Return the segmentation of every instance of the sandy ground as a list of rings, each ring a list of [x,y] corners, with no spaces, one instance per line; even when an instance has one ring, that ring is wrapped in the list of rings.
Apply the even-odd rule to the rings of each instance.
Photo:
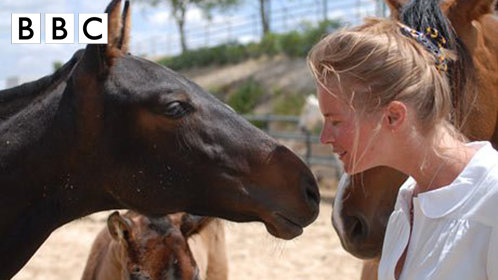
[[[230,263],[230,279],[236,280],[263,279],[309,279],[318,280],[325,279],[344,280],[359,279],[361,262],[349,255],[341,248],[340,243],[330,223],[331,205],[333,190],[322,192],[322,199],[319,217],[311,226],[307,227],[301,236],[291,241],[284,241],[274,238],[267,233],[264,226],[259,223],[251,223],[239,224],[230,222],[226,222],[227,234],[227,244]],[[79,279],[85,264],[88,252],[95,236],[104,226],[105,220],[109,212],[101,212],[75,221],[64,226],[55,231],[29,262],[13,279],[19,280],[36,279],[71,280]]]

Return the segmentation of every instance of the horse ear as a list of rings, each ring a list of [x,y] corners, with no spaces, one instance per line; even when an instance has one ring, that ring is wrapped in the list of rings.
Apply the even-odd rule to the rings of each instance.
[[[123,12],[121,14],[121,0],[113,0],[106,9],[106,14],[107,12],[109,18],[108,23],[108,43],[106,49],[108,59],[111,59],[111,65],[112,63],[112,58],[126,54],[128,50],[128,46],[129,42],[131,21],[130,12],[130,5],[129,0],[125,1]]]
[[[128,0],[126,0],[122,16],[122,26],[120,34],[120,38],[118,43],[117,48],[121,50],[121,53],[128,53],[129,49],[130,32],[131,28],[131,27],[130,4]]]
[[[489,14],[493,14],[495,10],[497,4],[497,0],[454,0],[455,5],[451,12],[457,13],[458,10],[461,17],[465,18],[468,23],[470,23],[474,20],[479,19],[482,15]]]
[[[183,236],[188,237],[194,234],[199,232],[213,220],[213,218],[188,214],[184,214],[182,217],[181,231],[183,235]]]
[[[457,0],[444,0],[440,2],[440,8],[443,13],[443,14],[447,15],[448,14],[448,10],[454,5]]]
[[[390,10],[391,18],[396,19],[400,18],[399,17],[399,12],[403,6],[409,2],[408,0],[385,0],[385,1],[388,6]]]
[[[107,224],[108,229],[110,234],[113,239],[127,246],[129,241],[131,232],[131,228],[134,223],[129,219],[120,215],[118,211],[115,211],[108,217]]]
[[[90,44],[86,47],[85,54],[82,60],[83,67],[90,73],[103,74],[107,73],[108,69],[112,66],[116,58],[122,56],[128,52],[128,46],[129,42],[131,21],[130,16],[130,7],[129,0],[125,1],[123,12],[121,13],[121,0],[112,0],[106,8],[105,12],[108,16],[108,42],[106,45],[98,44]]]

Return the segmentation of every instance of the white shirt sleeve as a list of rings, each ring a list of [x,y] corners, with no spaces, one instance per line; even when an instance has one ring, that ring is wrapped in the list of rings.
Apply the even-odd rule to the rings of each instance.
[[[489,246],[488,251],[487,269],[488,279],[493,280],[498,280],[498,228],[494,227],[491,233]]]

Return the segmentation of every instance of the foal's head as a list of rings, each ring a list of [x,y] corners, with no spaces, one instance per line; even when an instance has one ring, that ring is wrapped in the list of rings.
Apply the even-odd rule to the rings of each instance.
[[[151,280],[186,280],[199,279],[199,271],[187,241],[191,235],[198,232],[210,222],[212,218],[196,216],[184,213],[178,213],[156,218],[147,217],[131,213],[122,217],[117,211],[108,217],[108,229],[113,239],[119,243],[121,248],[121,262],[125,278],[140,280],[146,279]]]

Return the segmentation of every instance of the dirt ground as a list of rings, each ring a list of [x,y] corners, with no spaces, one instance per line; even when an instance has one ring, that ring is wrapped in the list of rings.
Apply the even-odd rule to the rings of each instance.
[[[227,245],[230,263],[230,279],[235,280],[272,279],[305,279],[320,280],[325,279],[344,280],[359,279],[361,262],[348,254],[342,249],[338,238],[330,223],[332,190],[322,191],[322,199],[319,218],[304,231],[303,235],[291,241],[285,241],[279,240],[269,235],[261,223],[249,223],[241,224],[226,222],[227,234]],[[13,279],[18,280],[25,280],[29,279],[72,280],[80,279],[91,243],[98,232],[104,227],[105,221],[109,212],[101,212],[75,221],[64,226],[55,231],[29,262]]]

